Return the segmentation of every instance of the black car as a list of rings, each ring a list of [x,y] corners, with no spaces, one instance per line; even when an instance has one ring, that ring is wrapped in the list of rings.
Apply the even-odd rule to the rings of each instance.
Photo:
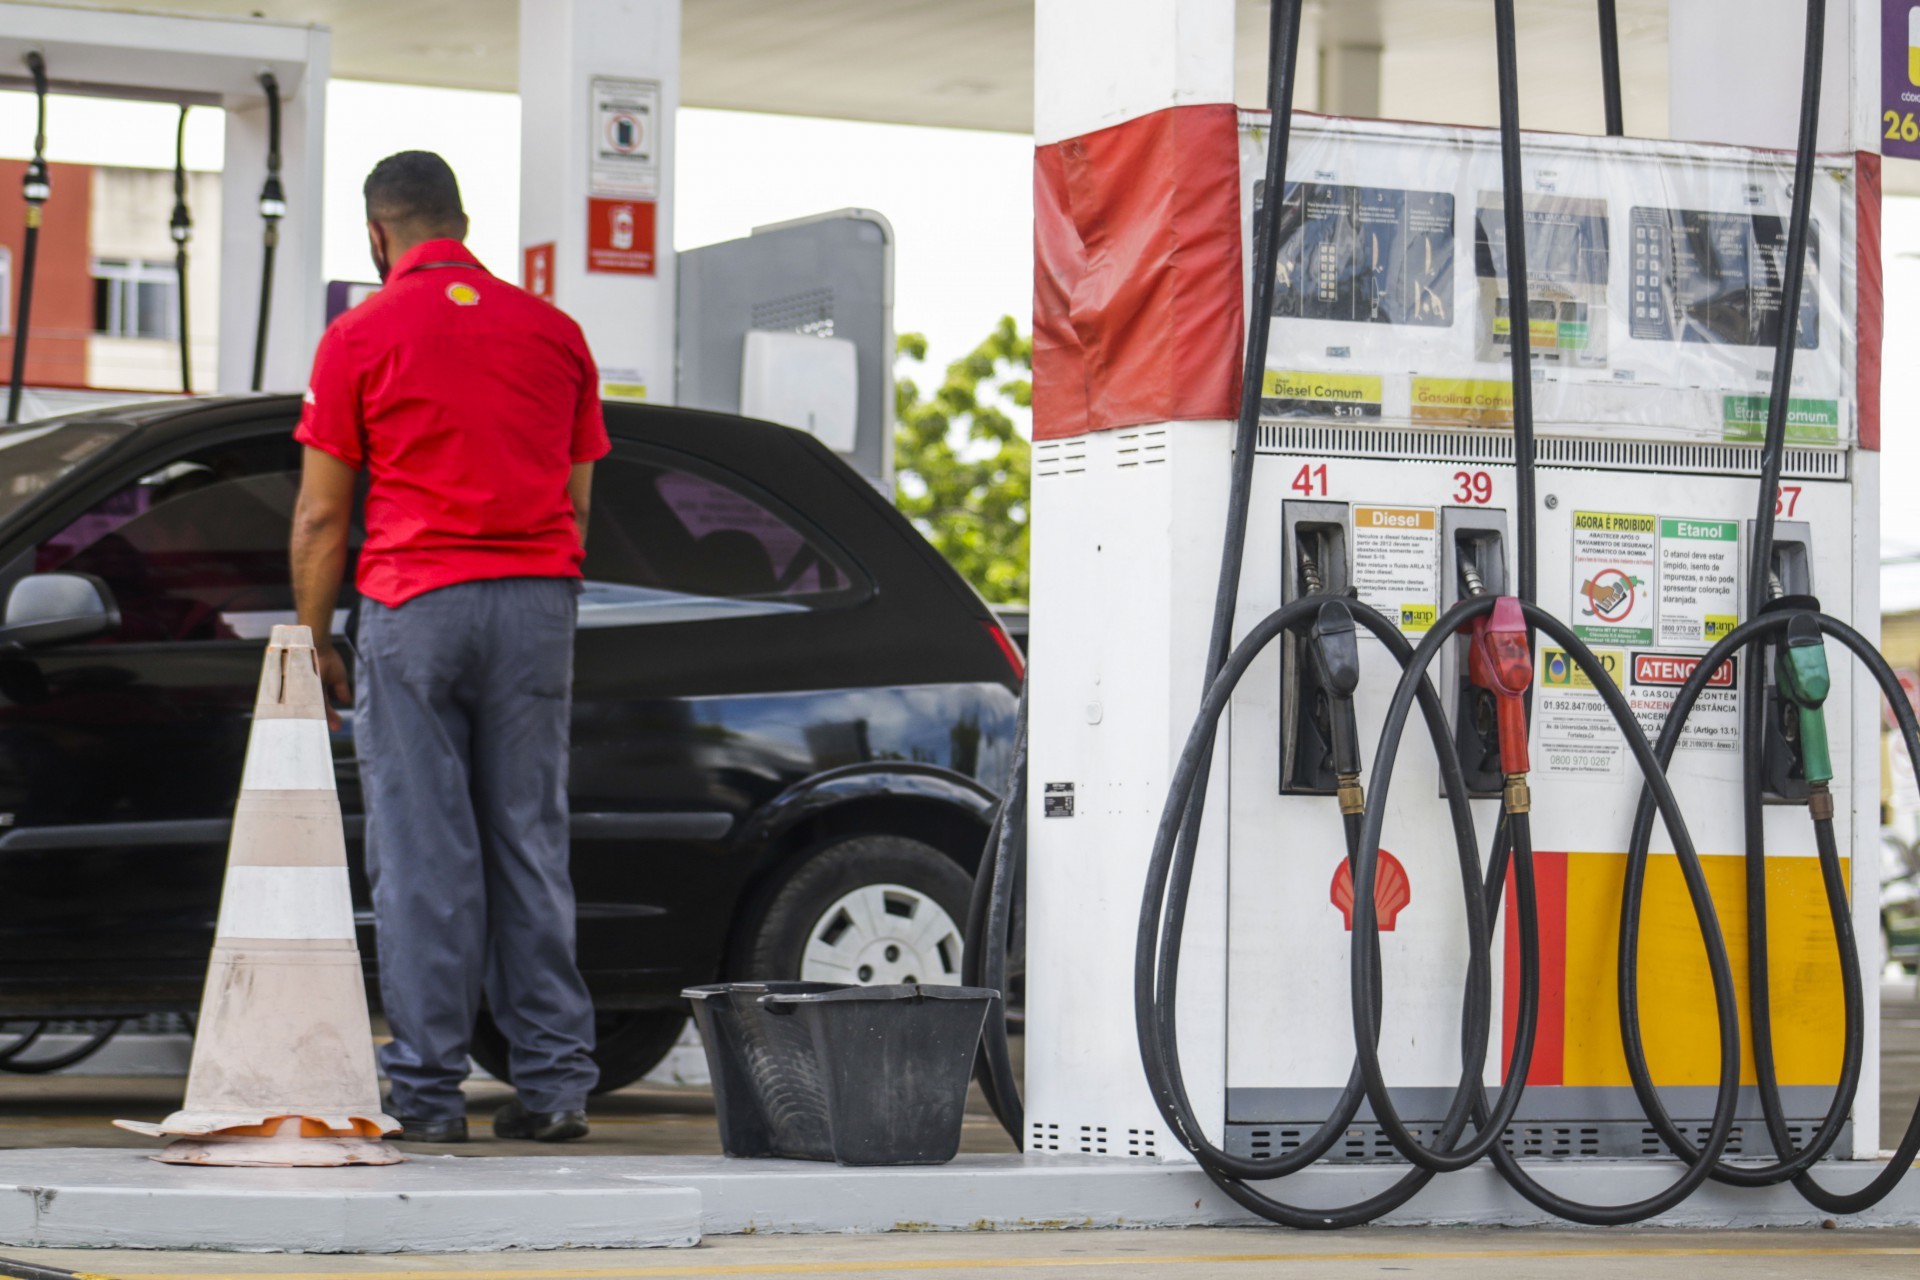
[[[684,1021],[681,988],[726,977],[801,977],[859,982],[956,981],[969,884],[1011,755],[1020,657],[987,607],[880,494],[809,436],[765,423],[669,408],[608,404],[613,453],[597,467],[577,645],[570,787],[580,963],[597,1003],[603,1088],[635,1080],[666,1053]],[[296,398],[251,397],[157,404],[64,418],[0,433],[0,759],[0,1019],[118,1017],[196,1008],[211,946],[229,831],[266,636],[293,618],[286,545],[299,474]],[[375,957],[359,843],[361,802],[350,711],[332,741],[366,961]],[[112,593],[116,625],[45,624],[53,574],[90,574]],[[474,1055],[498,1075],[506,1070],[504,1044],[483,1015]],[[349,593],[334,630],[348,631]]]

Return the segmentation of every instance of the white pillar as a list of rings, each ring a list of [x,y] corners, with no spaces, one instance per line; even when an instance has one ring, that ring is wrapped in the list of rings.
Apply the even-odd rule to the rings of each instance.
[[[1230,425],[1218,418],[1133,425],[1099,422],[1085,434],[1036,442],[1033,535],[1034,678],[1032,682],[1026,1089],[1029,1151],[1182,1158],[1153,1105],[1136,1050],[1131,997],[1135,930],[1153,824],[1198,704],[1220,547],[1230,451]],[[1234,102],[1236,14],[1234,0],[1046,0],[1036,6],[1035,143],[1070,166],[1103,143],[1085,136],[1112,130],[1176,108],[1208,109]],[[1226,960],[1226,770],[1216,769],[1194,875],[1183,960],[1180,1027],[1186,1078],[1201,1121],[1217,1134],[1224,1113]],[[1101,228],[1119,243],[1162,243],[1185,234],[1168,208],[1135,212],[1143,226]],[[1152,252],[1104,262],[1102,271],[1169,271]],[[1143,371],[1105,360],[1090,375],[1114,388]],[[1077,788],[1071,819],[1049,818],[1046,810],[1066,784]],[[1169,186],[1211,179],[1165,170],[1137,178]],[[1237,170],[1217,175],[1221,202],[1237,201]],[[1212,197],[1188,187],[1169,202],[1183,208]],[[1163,325],[1165,317],[1148,313],[1114,325]],[[1099,184],[1127,180],[1110,170],[1085,176]]]
[[[1234,102],[1235,10],[1232,0],[1047,0],[1035,7],[1035,142],[1044,144],[1087,133],[1172,106]]]
[[[1671,0],[1668,19],[1670,104],[1669,135],[1676,139],[1792,149],[1797,137],[1806,0]],[[1831,0],[1827,9],[1819,148],[1823,151],[1877,150],[1880,15],[1877,0]]]
[[[297,391],[305,386],[317,341],[325,325],[323,259],[323,185],[326,88],[330,72],[330,32],[316,27],[304,30],[308,53],[304,70],[274,67],[281,101],[281,179],[289,212],[280,220],[262,390]],[[269,114],[264,90],[255,84],[223,93],[226,124],[222,184],[218,391],[237,392],[250,390],[258,323],[263,253],[260,195],[266,172],[269,143]]]
[[[520,12],[521,181],[520,234],[523,254],[551,245],[551,299],[581,324],[600,367],[603,397],[671,403],[674,391],[675,313],[672,182],[681,21],[681,0],[522,0]]]

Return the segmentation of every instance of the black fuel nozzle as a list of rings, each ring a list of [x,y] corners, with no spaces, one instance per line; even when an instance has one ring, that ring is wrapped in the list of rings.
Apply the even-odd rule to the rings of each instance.
[[[1324,603],[1308,631],[1308,649],[1315,679],[1327,698],[1333,768],[1344,789],[1350,782],[1356,787],[1361,766],[1354,696],[1360,677],[1356,624],[1346,604],[1336,598]]]

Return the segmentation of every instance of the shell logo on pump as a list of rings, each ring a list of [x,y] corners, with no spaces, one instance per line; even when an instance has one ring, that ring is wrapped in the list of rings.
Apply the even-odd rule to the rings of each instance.
[[[1383,847],[1379,852],[1374,888],[1374,900],[1378,926],[1381,931],[1394,931],[1400,911],[1411,902],[1410,880],[1402,863]],[[1330,886],[1330,902],[1341,912],[1346,930],[1352,932],[1354,891],[1350,863],[1343,857],[1337,868]]]
[[[477,305],[480,300],[480,292],[469,284],[461,282],[450,285],[446,291],[446,296],[457,305],[466,306]]]

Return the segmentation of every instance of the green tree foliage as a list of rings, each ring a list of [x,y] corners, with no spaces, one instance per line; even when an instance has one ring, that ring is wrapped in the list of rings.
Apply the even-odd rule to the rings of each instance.
[[[903,372],[896,378],[896,503],[945,558],[991,603],[1024,603],[1028,598],[1030,482],[1030,447],[1004,406],[1031,408],[1031,338],[1020,334],[1014,318],[1003,316],[990,335],[969,354],[947,366],[945,380],[924,399],[917,383]],[[897,357],[917,363],[925,360],[927,345],[923,335],[911,333],[898,337]]]

